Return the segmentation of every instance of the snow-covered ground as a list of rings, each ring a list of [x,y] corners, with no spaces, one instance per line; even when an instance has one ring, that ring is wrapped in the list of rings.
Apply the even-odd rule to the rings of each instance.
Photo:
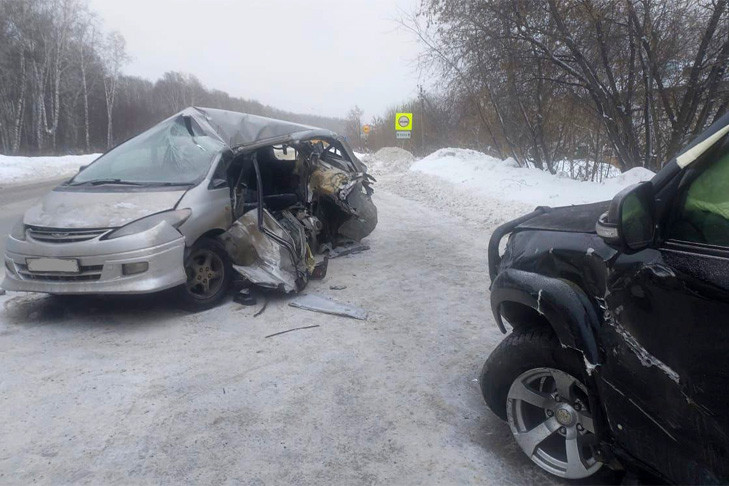
[[[642,168],[634,168],[622,174],[616,171],[611,172],[612,176],[603,182],[579,181],[571,179],[564,174],[556,175],[534,168],[522,168],[512,159],[502,160],[470,149],[447,148],[441,149],[422,159],[416,161],[409,153],[399,149],[386,148],[373,155],[362,155],[365,161],[370,163],[373,174],[386,176],[405,172],[409,169],[410,175],[414,172],[430,175],[451,183],[457,189],[482,198],[510,201],[534,206],[541,205],[556,206],[587,203],[610,199],[621,189],[635,183],[649,180],[655,175],[652,171]]]
[[[58,179],[72,176],[79,170],[80,166],[87,165],[97,158],[101,154],[91,154],[87,155],[75,155],[55,157],[21,157],[0,155],[0,187],[12,184],[28,184],[46,180]]]
[[[560,206],[609,200],[622,189],[638,182],[652,179],[654,173],[641,167],[608,179],[604,183],[578,181],[556,175],[534,168],[521,168],[511,159],[501,160],[473,150],[453,148],[441,149],[418,161],[408,153],[400,149],[386,148],[374,154],[357,154],[367,164],[380,187],[462,219],[479,228],[487,230],[532,210],[537,206]]]
[[[491,228],[540,204],[558,205],[609,198],[623,186],[650,174],[629,174],[603,185],[575,182],[468,151],[447,148],[419,161],[391,149],[378,160],[366,157],[377,180],[374,199],[379,211],[379,226],[367,240],[371,250],[330,261],[327,278],[309,283],[307,291],[367,309],[371,317],[365,322],[289,308],[287,296],[260,293],[258,305],[247,308],[231,301],[209,311],[192,315],[181,312],[163,295],[118,298],[60,297],[11,293],[0,297],[0,432],[0,483],[193,483],[400,484],[447,483],[492,484],[564,484],[538,469],[519,450],[506,425],[486,409],[477,382],[480,366],[501,339],[490,312],[486,252]],[[47,174],[40,160],[30,160],[31,173]],[[275,332],[306,326],[320,326],[269,338]],[[0,220],[21,208],[0,205]],[[68,160],[72,172],[90,159]],[[255,317],[267,299],[266,311]]]
[[[487,355],[503,337],[495,326],[488,303],[487,235],[454,217],[375,185],[379,224],[367,241],[370,251],[331,260],[325,281],[311,281],[306,291],[361,307],[370,312],[367,322],[289,308],[288,297],[272,293],[260,295],[256,307],[244,307],[229,300],[211,311],[187,315],[163,295],[118,298],[66,297],[12,293],[0,297],[0,483],[92,484],[227,483],[260,484],[560,484],[532,464],[519,450],[506,424],[486,409],[476,379]],[[269,338],[275,332],[307,326],[320,326]]]
[[[505,199],[532,205],[547,205],[551,206],[588,203],[612,198],[619,190],[632,184],[652,178],[655,173],[643,168],[635,168],[615,177],[607,179],[604,183],[576,181],[569,178],[556,176],[544,171],[532,168],[520,168],[512,159],[502,160],[472,150],[462,149],[441,149],[413,164],[409,169],[442,178],[465,189],[490,198]]]

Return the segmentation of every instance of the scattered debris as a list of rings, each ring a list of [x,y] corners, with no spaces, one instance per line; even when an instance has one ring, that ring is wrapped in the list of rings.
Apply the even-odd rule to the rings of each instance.
[[[257,304],[257,298],[251,294],[249,289],[243,289],[233,297],[234,302],[238,303],[245,306],[253,306]]]
[[[265,298],[264,303],[261,309],[255,313],[253,317],[257,317],[263,313],[266,309],[269,301],[267,300],[269,299]]]
[[[303,294],[290,302],[289,306],[322,313],[346,317],[350,317],[361,320],[367,320],[368,315],[366,310],[346,304],[340,303],[321,296],[310,294]]]
[[[334,248],[329,250],[328,254],[329,258],[336,258],[348,255],[360,253],[370,249],[370,246],[365,244],[359,243],[355,243],[353,244]]]
[[[315,266],[313,271],[311,272],[310,279],[315,280],[321,280],[325,278],[327,273],[328,266],[328,262],[329,258],[325,257],[323,261],[319,263]]]
[[[333,285],[329,287],[331,291],[332,290],[343,290],[347,288],[347,286],[345,285]]]
[[[320,327],[319,325],[310,325],[312,326],[307,326],[295,328],[279,332],[269,335],[265,336],[265,338],[268,338],[284,334],[295,331]]]
[[[6,291],[5,290],[0,288],[0,296],[6,295]]]

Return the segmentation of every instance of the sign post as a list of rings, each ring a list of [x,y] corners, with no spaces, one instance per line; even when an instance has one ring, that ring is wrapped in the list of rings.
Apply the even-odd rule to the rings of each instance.
[[[395,119],[395,123],[396,139],[401,140],[405,140],[411,138],[413,124],[413,113],[396,113]]]
[[[364,145],[365,151],[368,151],[368,143],[369,135],[371,131],[371,126],[367,124],[366,124],[361,127],[361,138],[364,142]]]

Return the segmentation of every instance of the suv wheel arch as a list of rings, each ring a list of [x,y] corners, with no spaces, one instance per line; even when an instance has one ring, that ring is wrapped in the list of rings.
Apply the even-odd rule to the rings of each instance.
[[[516,269],[508,269],[499,273],[492,285],[491,294],[491,305],[497,324],[502,332],[506,333],[502,314],[517,320],[510,323],[516,327],[538,325],[539,320],[529,319],[537,315],[552,328],[562,345],[580,351],[591,365],[599,364],[599,354],[595,334],[599,326],[599,319],[596,311],[586,294],[575,284],[566,280],[549,277]],[[525,311],[523,307],[530,308],[531,312]]]

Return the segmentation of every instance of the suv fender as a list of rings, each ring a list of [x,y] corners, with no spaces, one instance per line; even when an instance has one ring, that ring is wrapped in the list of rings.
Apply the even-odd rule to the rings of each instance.
[[[491,294],[491,306],[499,329],[506,335],[506,330],[501,313],[503,304],[511,302],[517,303],[531,308],[545,318],[554,331],[562,345],[580,351],[591,365],[599,364],[598,350],[595,335],[599,322],[597,314],[586,294],[576,285],[569,281],[515,269],[506,269],[498,274],[492,285]]]

